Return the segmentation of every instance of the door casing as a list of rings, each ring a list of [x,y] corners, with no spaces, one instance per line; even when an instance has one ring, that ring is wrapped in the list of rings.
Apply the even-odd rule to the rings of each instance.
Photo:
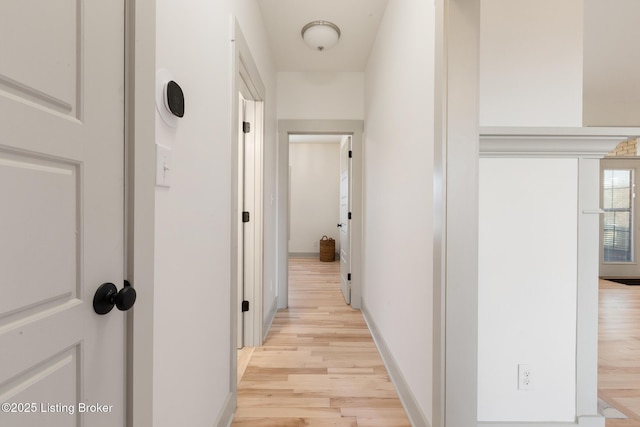
[[[277,251],[278,309],[288,308],[288,264],[289,194],[289,134],[306,135],[321,134],[328,135],[351,135],[353,153],[351,175],[352,181],[351,185],[352,191],[351,205],[352,209],[351,232],[351,307],[361,309],[361,294],[362,272],[361,266],[363,205],[362,201],[363,165],[363,130],[364,122],[360,120],[278,120],[278,166],[277,189],[278,193],[277,220]]]
[[[148,77],[156,75],[156,0],[125,0],[125,171],[126,252],[125,273],[136,288],[138,296],[134,310],[127,319],[127,369],[126,376],[127,426],[149,427],[153,425],[153,397],[154,322],[155,230],[155,179],[156,161],[155,102],[156,94],[155,79]]]
[[[243,312],[236,309],[238,316],[238,338],[237,349],[246,346],[258,346],[262,344],[263,320],[262,312],[263,304],[262,300],[263,266],[262,250],[263,244],[263,181],[262,177],[263,155],[263,124],[264,102],[254,100],[255,96],[242,78],[240,86],[240,96],[242,100],[242,113],[238,121],[239,136],[238,147],[237,177],[238,181],[238,214],[240,218],[245,211],[249,213],[249,222],[238,221],[237,251],[238,262],[237,269],[237,283],[238,305],[244,300],[248,301],[250,306],[248,311]],[[250,131],[246,133],[240,130],[244,121],[249,123]]]
[[[478,228],[479,112],[479,78],[480,2],[476,0],[436,0],[435,57],[435,133],[434,156],[434,225],[433,366],[432,427],[473,426],[477,424],[477,363],[478,349],[477,340],[478,302]]]
[[[351,304],[351,282],[350,278],[351,270],[350,254],[351,236],[351,220],[349,218],[352,209],[351,204],[351,174],[351,162],[352,158],[349,155],[352,149],[352,136],[343,136],[340,145],[340,209],[339,207],[340,228],[339,232],[340,236],[340,254],[339,258],[340,264],[340,281],[342,293],[347,304]]]
[[[244,162],[245,168],[252,168],[244,184],[253,204],[249,223],[242,224],[239,198],[242,193],[239,181],[239,152],[237,143],[232,144],[232,170],[231,205],[233,210],[231,228],[231,288],[232,344],[232,363],[237,364],[238,312],[241,308],[241,301],[238,301],[239,291],[238,267],[244,263],[244,297],[250,304],[250,310],[243,314],[244,324],[244,346],[262,346],[263,334],[263,225],[264,221],[263,206],[263,173],[264,113],[265,89],[258,70],[239,25],[235,21],[233,44],[234,48],[232,96],[233,101],[232,110],[232,141],[239,141],[240,121],[239,93],[246,100],[254,101],[255,107],[254,123],[251,124],[254,141],[254,155],[250,165]],[[241,225],[245,227],[252,227],[251,233],[253,245],[250,251],[240,250],[245,245],[243,237],[239,230]],[[231,366],[232,376],[235,376],[235,366]],[[234,388],[236,381],[232,378],[231,384]],[[244,253],[244,260],[240,259],[240,253]]]

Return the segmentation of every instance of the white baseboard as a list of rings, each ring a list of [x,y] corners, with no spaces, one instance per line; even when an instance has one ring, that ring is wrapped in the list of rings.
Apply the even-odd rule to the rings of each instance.
[[[235,392],[230,392],[225,400],[225,401],[216,421],[213,425],[215,427],[230,427],[232,423],[235,411],[237,404],[237,396]]]
[[[263,323],[263,333],[262,337],[263,341],[265,340],[271,327],[277,311],[277,297],[273,302],[271,307],[268,312],[264,322]]]
[[[377,326],[370,315],[363,300],[361,308],[361,311],[369,328],[375,343],[379,351],[391,379],[395,387],[401,402],[413,427],[431,427],[426,417],[420,408],[413,394],[399,368]]]
[[[320,254],[318,253],[320,252],[290,252],[288,255],[289,258],[314,258],[319,259]],[[340,255],[337,251],[335,254],[335,260],[339,260],[340,259]]]
[[[479,422],[477,427],[605,427],[605,418],[599,415],[593,416],[580,416],[575,423],[559,422]]]
[[[579,427],[605,427],[605,418],[599,414],[595,416],[585,416],[579,417],[578,422]]]
[[[363,315],[389,374],[411,423],[413,427],[430,427],[428,420],[420,408],[378,328],[371,316],[363,300],[361,310]],[[559,422],[478,422],[476,427],[605,427],[605,418],[599,415],[591,416],[579,416],[576,422],[571,423]]]
[[[319,258],[319,252],[290,252],[288,255],[289,258]]]

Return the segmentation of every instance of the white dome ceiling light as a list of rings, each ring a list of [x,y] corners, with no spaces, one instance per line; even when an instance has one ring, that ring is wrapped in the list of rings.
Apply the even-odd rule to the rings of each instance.
[[[302,28],[301,33],[303,39],[307,45],[316,50],[323,51],[332,47],[337,44],[341,35],[341,32],[338,26],[330,22],[319,20],[318,21],[314,21],[307,24]]]

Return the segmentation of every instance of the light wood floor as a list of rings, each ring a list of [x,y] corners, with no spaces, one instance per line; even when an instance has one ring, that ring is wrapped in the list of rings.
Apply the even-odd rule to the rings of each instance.
[[[278,311],[270,332],[262,347],[255,348],[238,388],[238,405],[232,426],[241,427],[330,427],[411,427],[361,313],[346,305],[339,288],[339,262],[324,263],[311,259],[291,259],[289,266],[289,309]]]
[[[248,366],[250,360],[256,347],[248,347],[248,346],[238,350],[237,359],[237,383],[239,384]]]
[[[629,286],[601,280],[599,294],[599,397],[606,401],[630,418],[623,420],[608,419],[606,423],[606,427],[640,427],[640,286]]]
[[[339,262],[323,263],[309,259],[291,259],[290,264],[290,308],[278,312],[270,333],[262,347],[244,351],[243,364],[247,368],[239,383],[238,406],[232,426],[271,427],[325,426],[342,427],[368,426],[391,427],[410,426],[360,312],[352,310],[345,304],[339,289]],[[606,427],[640,427],[640,286],[628,286],[601,280],[599,310],[599,396],[629,417],[625,420],[607,420]]]

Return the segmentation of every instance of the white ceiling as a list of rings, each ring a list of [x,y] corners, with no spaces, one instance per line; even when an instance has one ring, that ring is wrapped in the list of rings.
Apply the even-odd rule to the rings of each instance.
[[[277,71],[364,71],[373,44],[388,0],[258,0],[262,13]],[[301,30],[304,25],[314,20],[324,20],[332,22],[341,29],[341,38],[336,46],[321,52],[312,49],[305,44],[301,37]]]

